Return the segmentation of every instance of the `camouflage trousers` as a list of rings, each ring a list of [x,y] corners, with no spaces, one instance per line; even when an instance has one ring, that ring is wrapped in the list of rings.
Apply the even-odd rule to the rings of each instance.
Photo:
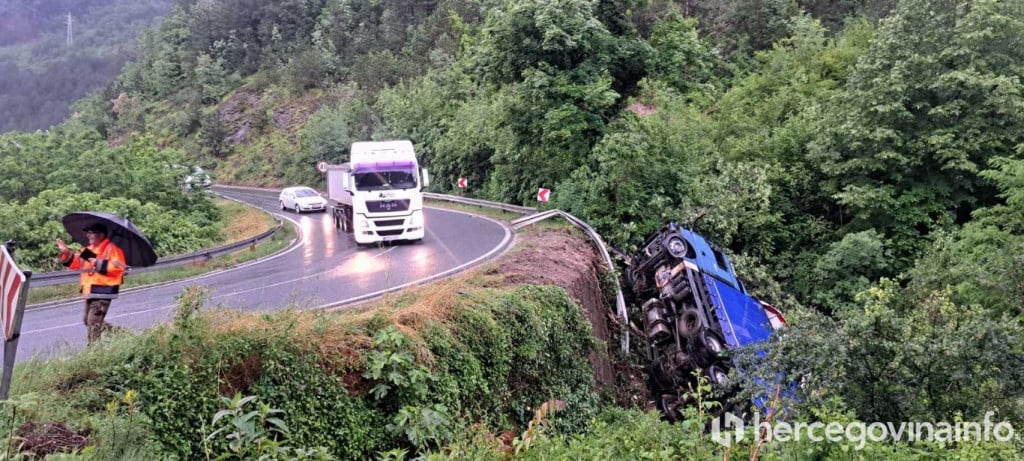
[[[112,328],[112,325],[104,321],[112,300],[107,299],[92,299],[86,301],[85,313],[83,320],[88,332],[88,342],[91,344],[100,338],[103,332]]]

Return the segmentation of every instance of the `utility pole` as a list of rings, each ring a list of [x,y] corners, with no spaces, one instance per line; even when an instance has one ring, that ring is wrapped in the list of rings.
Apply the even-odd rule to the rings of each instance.
[[[69,11],[67,14],[67,23],[66,42],[69,47],[73,45],[73,21],[72,16]]]

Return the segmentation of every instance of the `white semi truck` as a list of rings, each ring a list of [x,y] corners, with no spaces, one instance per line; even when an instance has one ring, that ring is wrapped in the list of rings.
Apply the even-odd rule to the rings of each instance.
[[[362,244],[398,240],[420,241],[424,236],[425,223],[424,218],[422,189],[430,184],[426,169],[420,169],[411,141],[402,141],[358,142],[351,145],[349,162],[338,165],[327,165],[328,198],[332,201],[330,208],[336,227],[345,232],[351,232],[357,244]]]

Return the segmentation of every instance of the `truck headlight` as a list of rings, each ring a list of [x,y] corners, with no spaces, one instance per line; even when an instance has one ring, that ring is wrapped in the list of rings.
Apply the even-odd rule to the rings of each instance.
[[[680,238],[676,236],[668,238],[667,245],[667,249],[670,254],[674,257],[680,259],[684,258],[687,251],[686,243]]]

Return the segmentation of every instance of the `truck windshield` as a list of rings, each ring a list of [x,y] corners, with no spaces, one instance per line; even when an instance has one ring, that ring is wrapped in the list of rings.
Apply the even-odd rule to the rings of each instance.
[[[417,187],[416,169],[412,168],[402,168],[398,169],[393,169],[374,171],[356,171],[353,176],[355,181],[356,189],[369,191],[376,190],[405,189],[413,188]]]

